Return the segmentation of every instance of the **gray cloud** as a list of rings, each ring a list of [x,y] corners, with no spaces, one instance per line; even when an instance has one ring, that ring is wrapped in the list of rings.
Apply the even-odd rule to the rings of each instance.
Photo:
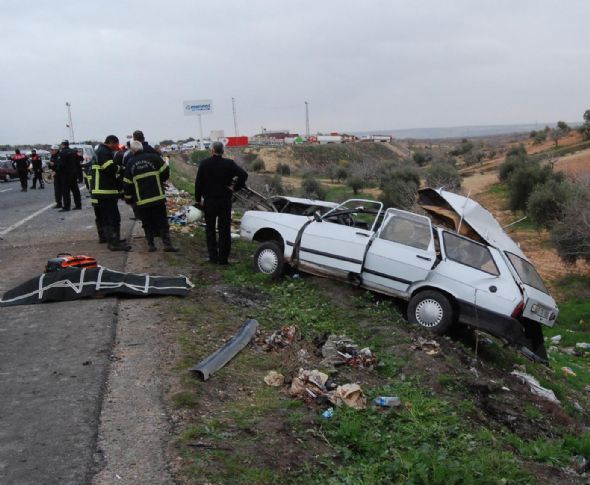
[[[590,68],[586,22],[590,12],[590,3],[581,0],[557,1],[318,1],[216,1],[78,1],[62,0],[58,2],[4,1],[0,36],[0,98],[3,115],[0,120],[0,143],[53,142],[65,137],[65,100],[71,101],[77,138],[101,138],[112,132],[122,137],[141,127],[151,141],[194,135],[199,131],[196,117],[183,117],[181,104],[184,99],[213,98],[215,113],[204,118],[205,131],[221,129],[232,135],[231,96],[236,98],[240,131],[251,135],[262,126],[304,131],[304,101],[309,100],[312,130],[351,130],[576,120],[589,105],[586,86]]]

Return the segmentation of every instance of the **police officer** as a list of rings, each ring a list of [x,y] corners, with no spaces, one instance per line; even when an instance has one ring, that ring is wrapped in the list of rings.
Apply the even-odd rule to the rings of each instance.
[[[149,252],[156,251],[154,236],[161,235],[165,252],[175,252],[179,250],[172,245],[165,203],[164,182],[169,178],[169,168],[159,154],[155,153],[144,152],[144,148],[141,142],[134,139],[130,144],[131,155],[126,161],[126,165],[124,181],[125,199],[127,203],[136,205],[137,213],[143,224]]]
[[[31,189],[36,189],[36,182],[39,181],[39,188],[44,190],[44,183],[42,175],[43,173],[43,164],[42,160],[34,148],[31,152],[31,156],[30,158],[32,166],[33,173],[33,177]]]
[[[206,237],[209,256],[209,262],[216,263],[222,265],[227,265],[231,247],[231,212],[233,192],[242,189],[249,175],[231,159],[223,158],[224,146],[221,142],[213,142],[212,147],[212,156],[200,162],[195,182],[195,191],[196,207],[203,207],[206,225]],[[218,226],[219,234],[219,241],[216,235],[216,226]],[[203,198],[204,204],[200,205]]]
[[[121,220],[118,205],[118,201],[120,197],[120,167],[113,162],[114,153],[119,147],[119,139],[114,135],[110,135],[105,138],[105,142],[100,144],[96,151],[96,155],[97,159],[92,166],[91,197],[97,200],[97,204],[99,209],[99,216],[102,221],[102,230],[104,235],[108,241],[108,248],[112,251],[128,251],[132,248],[125,241],[120,240],[120,226]]]
[[[28,157],[20,152],[19,148],[15,149],[15,154],[12,158],[12,164],[13,168],[17,170],[21,185],[21,191],[26,192],[28,185],[28,173],[30,165]]]
[[[49,168],[53,173],[54,199],[55,197],[56,204],[53,208],[62,208],[62,189],[58,174],[58,161],[59,147],[56,145],[52,145],[50,151],[50,159],[48,164]]]
[[[59,172],[58,181],[61,185],[63,203],[62,212],[71,210],[71,194],[73,197],[75,206],[74,210],[81,210],[81,197],[78,184],[82,182],[82,172],[81,163],[83,159],[77,152],[69,147],[69,140],[64,140],[61,145],[61,149],[58,155],[58,162]]]

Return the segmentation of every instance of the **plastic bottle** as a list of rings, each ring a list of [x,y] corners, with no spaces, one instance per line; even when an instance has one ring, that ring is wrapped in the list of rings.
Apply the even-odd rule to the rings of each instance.
[[[399,397],[395,396],[379,396],[373,400],[373,402],[376,406],[385,407],[397,407],[401,405],[401,401]]]

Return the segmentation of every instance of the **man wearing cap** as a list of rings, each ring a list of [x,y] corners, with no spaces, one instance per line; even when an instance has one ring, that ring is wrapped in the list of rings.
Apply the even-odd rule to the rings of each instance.
[[[160,155],[156,153],[144,152],[144,147],[140,141],[134,139],[130,144],[131,154],[126,163],[124,180],[125,201],[130,204],[135,204],[137,213],[143,225],[148,245],[148,251],[152,252],[156,250],[154,239],[157,235],[161,236],[164,246],[164,252],[175,252],[179,250],[172,245],[165,203],[166,199],[163,183],[169,178],[169,168]]]
[[[195,206],[199,208],[203,207],[206,225],[206,236],[209,258],[209,262],[227,266],[231,247],[231,212],[233,192],[239,190],[244,186],[248,176],[247,172],[237,165],[233,160],[223,157],[224,145],[220,142],[214,142],[211,149],[212,156],[200,162],[195,182]],[[218,227],[219,235],[217,240],[216,227]]]
[[[32,167],[33,173],[33,177],[31,189],[36,189],[36,182],[39,181],[39,188],[44,190],[44,182],[42,177],[43,171],[43,164],[42,160],[38,154],[37,154],[35,149],[32,149],[31,154],[31,158],[30,156]]]

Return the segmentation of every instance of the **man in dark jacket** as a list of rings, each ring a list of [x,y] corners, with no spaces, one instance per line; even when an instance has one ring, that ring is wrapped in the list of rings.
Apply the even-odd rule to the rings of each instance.
[[[106,137],[105,142],[100,144],[96,151],[96,160],[91,168],[91,197],[97,201],[99,216],[102,220],[102,231],[108,241],[108,248],[112,251],[128,251],[132,248],[120,238],[120,227],[121,219],[118,207],[118,201],[120,197],[120,167],[113,162],[114,153],[119,147],[119,139],[113,134]]]
[[[175,252],[179,250],[172,245],[165,203],[166,199],[164,188],[164,182],[169,178],[169,167],[157,153],[144,152],[142,142],[135,140],[130,143],[131,156],[127,158],[124,179],[125,201],[130,204],[135,204],[137,213],[143,224],[149,252],[156,251],[154,236],[161,235],[165,252]]]
[[[20,152],[19,148],[15,149],[15,154],[12,158],[12,164],[13,168],[17,170],[21,185],[21,191],[26,192],[28,185],[28,176],[29,166],[30,166],[28,157]]]
[[[132,135],[133,139],[133,140],[141,142],[142,144],[143,149],[143,153],[155,153],[159,155],[158,151],[146,142],[145,137],[142,131],[140,130],[135,130]]]
[[[36,182],[39,181],[39,188],[44,190],[44,183],[42,175],[43,173],[43,164],[42,160],[34,148],[31,152],[31,160],[33,173],[33,177],[31,189],[36,189]]]
[[[233,192],[242,189],[249,175],[231,159],[223,158],[224,148],[222,142],[214,142],[212,146],[212,156],[200,162],[195,182],[195,206],[200,207],[202,198],[205,204],[203,204],[206,227],[206,238],[210,262],[222,265],[227,265],[231,247],[231,209]],[[218,226],[219,234],[219,241],[216,235],[216,226]]]
[[[82,172],[81,163],[83,159],[77,152],[69,147],[69,140],[64,140],[61,145],[61,148],[58,155],[59,176],[58,178],[61,185],[63,201],[63,208],[59,211],[69,211],[71,207],[71,194],[73,197],[75,206],[74,210],[81,210],[81,197],[78,183],[82,183]]]
[[[58,161],[59,147],[56,145],[52,145],[50,151],[50,159],[48,164],[49,168],[53,173],[53,177],[54,195],[56,203],[57,204],[53,207],[58,209],[63,207],[62,202],[62,188],[59,179]]]

